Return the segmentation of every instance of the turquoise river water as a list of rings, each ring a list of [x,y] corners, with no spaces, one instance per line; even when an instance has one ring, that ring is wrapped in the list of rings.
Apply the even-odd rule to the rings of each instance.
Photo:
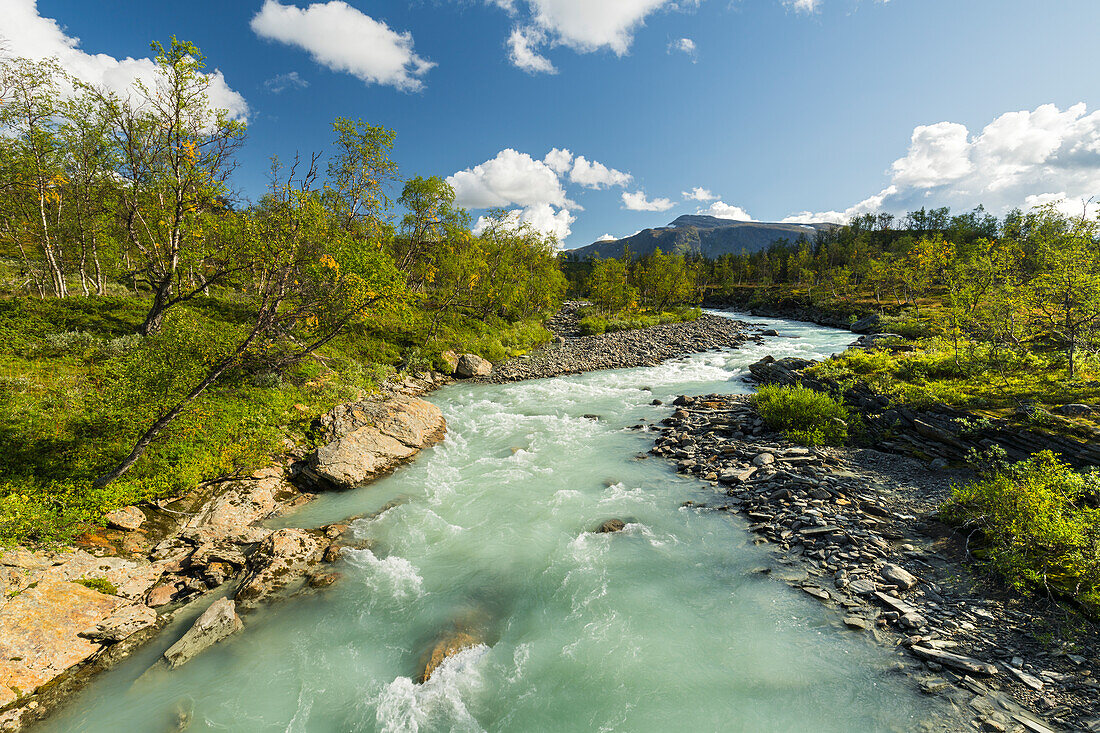
[[[839,351],[853,339],[850,333],[769,319],[782,335],[743,349],[694,355],[649,368],[601,372],[505,385],[455,384],[429,397],[444,410],[450,426],[447,439],[389,477],[357,491],[323,496],[282,523],[313,527],[401,502],[376,517],[353,525],[358,536],[374,540],[372,549],[344,551],[337,585],[247,615],[245,630],[174,672],[143,673],[185,628],[183,619],[147,648],[95,681],[41,727],[43,731],[130,733],[171,730],[179,709],[189,712],[192,731],[858,731],[911,731],[943,712],[903,676],[891,672],[891,652],[839,627],[836,613],[778,580],[751,571],[770,560],[737,517],[680,508],[685,499],[706,500],[711,487],[677,475],[664,460],[638,458],[651,447],[653,435],[627,428],[667,416],[669,408],[649,404],[685,393],[745,391],[745,367],[765,354],[819,356]],[[471,631],[483,642],[451,658],[423,685],[415,684],[424,656],[441,634],[457,627]],[[624,533],[604,536],[585,532],[613,516],[629,521]]]

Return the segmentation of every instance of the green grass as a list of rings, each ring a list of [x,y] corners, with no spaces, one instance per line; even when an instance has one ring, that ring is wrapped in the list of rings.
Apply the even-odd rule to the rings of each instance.
[[[450,313],[435,320],[417,308],[383,315],[342,335],[314,357],[280,373],[232,372],[200,398],[159,437],[129,473],[104,489],[92,489],[91,482],[123,457],[160,412],[186,392],[222,340],[229,340],[246,315],[239,298],[204,298],[175,309],[162,334],[146,342],[133,335],[145,314],[145,301],[126,297],[74,299],[0,298],[0,545],[61,542],[103,522],[103,515],[121,506],[180,495],[204,481],[260,468],[285,451],[287,442],[310,445],[312,421],[336,404],[370,393],[382,379],[398,370],[417,371],[441,365],[440,353],[449,349],[472,352],[494,361],[520,354],[552,338],[539,321],[510,322]]]
[[[604,314],[591,309],[584,311],[579,322],[580,331],[584,335],[594,335],[675,323],[688,322],[698,319],[701,314],[700,308],[684,308],[679,310],[658,312],[648,311],[625,311],[609,314]]]
[[[1011,466],[1000,466],[970,482],[955,487],[950,501],[943,507],[942,514],[947,521],[979,532],[975,552],[988,567],[999,574],[1015,587],[1068,596],[1077,600],[1095,615],[1100,612],[1100,509],[1095,508],[1100,502],[1100,474],[1075,472],[1047,450]]]
[[[763,385],[753,397],[754,406],[770,429],[782,432],[792,441],[808,445],[843,445],[848,437],[848,423],[851,418],[846,406],[826,394],[799,386]]]

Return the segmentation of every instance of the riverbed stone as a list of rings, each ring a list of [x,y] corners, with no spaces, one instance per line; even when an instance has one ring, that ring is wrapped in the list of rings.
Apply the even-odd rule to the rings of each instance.
[[[597,533],[612,533],[621,532],[626,526],[624,521],[620,519],[614,518],[604,522],[594,531]]]
[[[163,657],[170,669],[178,668],[214,644],[241,630],[244,626],[236,612],[234,601],[222,597],[211,604],[184,635],[164,653]]]
[[[913,587],[918,583],[918,579],[913,575],[898,565],[894,564],[887,564],[882,567],[880,573],[883,579],[888,583],[898,586],[903,589],[907,590]]]

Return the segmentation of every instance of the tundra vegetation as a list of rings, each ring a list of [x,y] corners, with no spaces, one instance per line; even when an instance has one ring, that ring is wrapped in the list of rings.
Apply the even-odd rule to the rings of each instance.
[[[60,541],[102,521],[103,514],[119,506],[179,495],[203,481],[257,468],[294,442],[309,443],[311,421],[334,404],[369,392],[389,373],[443,366],[442,352],[455,348],[498,361],[550,339],[542,321],[559,307],[565,288],[553,240],[497,211],[475,233],[448,183],[437,177],[401,179],[391,155],[395,132],[357,120],[336,119],[331,149],[273,160],[269,188],[257,201],[242,201],[231,186],[236,154],[245,141],[246,125],[209,105],[203,55],[190,44],[174,39],[166,47],[155,43],[156,78],[125,96],[86,86],[50,62],[0,57],[0,531],[0,544]]]

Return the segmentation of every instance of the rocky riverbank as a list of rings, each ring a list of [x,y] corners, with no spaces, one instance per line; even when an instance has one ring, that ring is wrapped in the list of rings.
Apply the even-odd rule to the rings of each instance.
[[[837,626],[868,635],[897,650],[899,662],[924,693],[944,696],[971,718],[976,731],[1100,731],[1100,662],[1095,653],[1100,637],[1094,626],[1073,626],[1074,617],[1052,602],[1012,593],[968,569],[966,539],[937,520],[936,511],[961,473],[929,470],[923,462],[868,449],[801,448],[767,431],[745,395],[708,395],[677,398],[675,412],[665,420],[652,452],[674,462],[680,472],[695,475],[715,489],[715,495],[689,505],[696,510],[725,512],[745,518],[758,543],[774,547],[774,566],[761,568],[834,609]]]
[[[334,409],[320,420],[322,446],[314,452],[291,451],[284,462],[243,478],[212,482],[175,501],[126,508],[109,516],[109,528],[83,536],[75,546],[55,551],[14,550],[0,554],[0,728],[11,732],[43,717],[95,674],[119,662],[204,595],[227,586],[228,595],[211,606],[164,656],[162,666],[177,668],[208,647],[243,628],[239,613],[290,594],[326,587],[338,578],[328,569],[345,541],[346,523],[313,530],[267,528],[263,522],[309,501],[318,491],[357,487],[398,466],[443,437],[447,426],[440,410],[418,397],[450,381],[441,375],[427,374],[386,385],[378,395]]]
[[[577,313],[584,304],[568,302],[559,314],[546,325],[557,336],[554,343],[518,358],[497,365],[483,381],[500,383],[565,375],[597,370],[652,366],[669,359],[710,350],[738,347],[749,338],[740,322],[705,312],[695,321],[581,337],[577,324]]]

